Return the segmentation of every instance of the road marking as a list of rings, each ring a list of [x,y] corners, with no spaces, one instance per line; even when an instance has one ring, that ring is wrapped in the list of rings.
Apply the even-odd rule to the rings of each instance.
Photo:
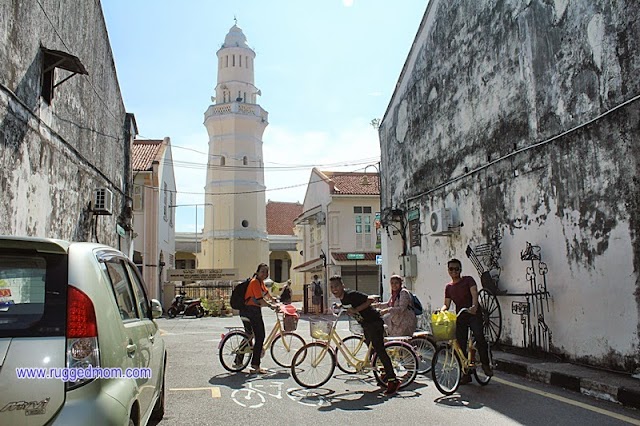
[[[635,419],[624,415],[619,414],[603,409],[596,407],[577,401],[544,391],[539,390],[498,378],[495,376],[491,379],[499,383],[523,390],[556,400],[568,404],[572,405],[623,421],[627,422],[634,425],[640,425],[640,420]]]
[[[218,387],[201,387],[197,388],[170,388],[169,391],[195,391],[210,390],[211,392],[211,397],[214,398],[220,398],[221,396],[220,388]]]

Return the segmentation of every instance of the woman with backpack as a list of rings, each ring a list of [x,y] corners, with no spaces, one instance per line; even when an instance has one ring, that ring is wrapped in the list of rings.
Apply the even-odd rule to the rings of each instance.
[[[412,293],[403,285],[403,278],[398,275],[392,275],[390,278],[391,296],[387,303],[380,303],[376,305],[380,312],[387,327],[387,336],[412,336],[416,329],[417,323],[417,318],[414,310]]]
[[[257,270],[250,282],[245,293],[244,304],[239,310],[239,314],[242,320],[246,332],[254,335],[254,342],[250,373],[255,374],[266,374],[268,371],[260,367],[260,365],[265,337],[265,327],[261,311],[261,307],[275,308],[271,302],[275,302],[269,293],[263,281],[269,277],[269,269],[268,265],[261,263],[257,268]]]

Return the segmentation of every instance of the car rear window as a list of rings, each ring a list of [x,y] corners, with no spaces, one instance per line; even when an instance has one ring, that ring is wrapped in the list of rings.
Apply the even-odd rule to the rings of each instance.
[[[6,250],[0,249],[0,337],[22,337],[61,336],[65,334],[67,273],[67,255],[40,253],[34,250]]]

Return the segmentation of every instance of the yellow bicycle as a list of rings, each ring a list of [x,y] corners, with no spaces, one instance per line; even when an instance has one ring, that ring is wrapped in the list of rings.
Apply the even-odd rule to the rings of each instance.
[[[305,345],[296,352],[291,363],[291,373],[295,381],[300,385],[306,388],[315,388],[323,385],[332,377],[337,363],[336,355],[340,353],[339,369],[351,374],[366,374],[372,371],[379,385],[386,385],[386,381],[383,367],[371,345],[366,346],[358,337],[358,342],[354,339],[342,340],[336,329],[337,320],[345,310],[342,306],[334,321],[315,320],[310,322],[311,336],[316,340]],[[390,358],[397,377],[401,382],[400,389],[412,383],[417,374],[419,362],[413,347],[401,338],[392,337],[386,338],[385,349]]]
[[[294,331],[297,325],[297,314],[293,305],[277,305],[275,311],[278,318],[269,334],[264,341],[263,354],[270,349],[272,359],[279,365],[286,368],[290,367],[293,356],[305,343],[304,339]],[[226,327],[229,331],[221,336],[221,340],[218,346],[219,350],[219,359],[223,367],[230,372],[237,372],[246,368],[250,361],[253,350],[253,335],[247,334],[243,327]]]
[[[432,379],[438,390],[445,395],[450,395],[457,391],[463,374],[470,374],[472,371],[476,380],[482,387],[489,383],[491,376],[486,375],[481,367],[479,355],[475,345],[475,340],[472,335],[470,328],[469,330],[467,354],[466,357],[458,341],[454,338],[447,341],[445,345],[438,348],[433,356],[432,363]],[[491,349],[489,344],[488,351],[490,363],[493,365]],[[457,315],[458,316],[468,309],[463,308]]]

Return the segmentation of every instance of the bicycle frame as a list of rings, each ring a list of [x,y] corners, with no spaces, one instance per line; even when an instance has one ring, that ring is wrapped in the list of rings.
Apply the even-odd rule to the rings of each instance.
[[[350,367],[353,367],[358,374],[366,373],[376,368],[371,365],[372,346],[370,342],[364,360],[358,359],[355,354],[359,351],[360,347],[359,345],[354,354],[347,348],[345,346],[336,330],[337,323],[339,318],[345,310],[341,307],[340,310],[333,322],[329,336],[326,342],[325,350],[322,351],[317,358],[318,362],[322,360],[326,354],[326,351],[333,349],[335,352],[339,351],[345,358]],[[335,346],[335,349],[332,348],[332,342]],[[364,344],[364,337],[362,341]]]
[[[475,365],[473,362],[473,351],[475,350],[472,343],[472,335],[470,329],[469,331],[467,352],[466,356],[456,338],[448,342],[449,349],[451,350],[447,353],[453,356],[456,352],[461,362],[462,370],[463,374],[468,374],[469,370],[475,367]],[[447,358],[445,361],[446,362],[450,361]]]
[[[335,349],[340,351],[345,358],[348,365],[356,370],[357,374],[365,373],[372,370],[375,367],[371,365],[372,345],[369,343],[366,354],[363,360],[358,359],[356,355],[361,347],[360,345],[365,344],[364,338],[361,339],[361,342],[354,352],[351,352],[344,344],[337,332],[331,332],[331,341],[336,345]]]
[[[263,346],[263,350],[267,351],[273,343],[276,338],[283,333],[283,329],[281,325],[281,320],[280,316],[285,314],[282,311],[276,311],[277,320],[269,335],[265,339]],[[228,332],[237,331],[241,331],[246,333],[242,327],[230,327]],[[251,353],[253,346],[243,351],[242,353],[245,354]],[[285,339],[283,339],[283,344],[288,351],[290,349]],[[250,337],[252,341],[255,337],[253,333],[249,334],[247,333]],[[222,338],[226,337],[226,333]]]

